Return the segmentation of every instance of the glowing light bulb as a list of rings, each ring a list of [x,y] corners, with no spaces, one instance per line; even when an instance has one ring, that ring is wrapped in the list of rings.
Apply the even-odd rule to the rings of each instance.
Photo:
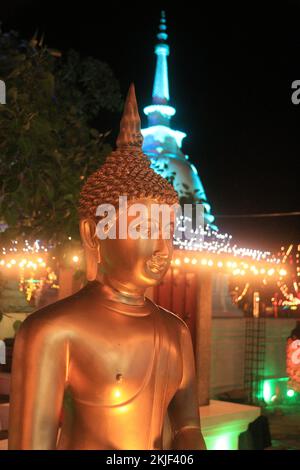
[[[198,259],[194,258],[193,257],[192,262],[193,265],[197,264],[197,260]]]
[[[180,265],[180,260],[181,259],[177,258],[175,260],[175,265]]]
[[[279,272],[280,276],[286,276],[287,272],[285,269],[280,269]]]
[[[189,263],[190,261],[191,260],[187,257],[184,258],[184,263]]]
[[[77,263],[79,261],[79,257],[76,255],[74,255],[73,258],[72,257],[74,263]]]

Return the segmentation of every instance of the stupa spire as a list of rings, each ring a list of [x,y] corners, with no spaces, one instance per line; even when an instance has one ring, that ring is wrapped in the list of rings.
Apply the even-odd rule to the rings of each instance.
[[[118,149],[125,147],[135,147],[141,150],[143,142],[143,137],[141,133],[141,123],[137,103],[135,91],[135,87],[133,83],[131,83],[126,99],[123,113],[122,118],[120,124],[120,130],[118,138],[116,143]]]
[[[155,47],[156,60],[156,64],[153,89],[152,94],[152,104],[144,109],[145,114],[149,116],[149,125],[165,125],[169,126],[170,117],[175,114],[175,109],[169,105],[170,98],[169,89],[168,64],[167,59],[169,55],[170,51],[169,45],[166,42],[168,38],[165,12],[162,10],[160,19],[159,30],[157,36],[158,42]]]
[[[159,27],[159,31],[157,35],[157,39],[158,38],[160,42],[165,42],[168,38],[166,22],[166,16],[165,11],[162,11],[161,14],[160,24]]]
[[[155,53],[157,57],[154,83],[152,96],[152,100],[153,104],[168,104],[170,97],[169,92],[168,69],[167,58],[169,54],[169,46],[166,42],[168,36],[166,31],[167,31],[165,12],[162,10],[159,28],[159,32],[157,35],[159,42],[155,47]]]
[[[166,20],[166,16],[163,10],[160,17],[159,31],[157,35],[158,42],[155,47],[155,53],[157,57],[156,64],[153,90],[152,95],[152,103],[143,109],[148,118],[148,126],[141,130],[144,138],[143,151],[149,158],[153,169],[165,178],[172,179],[173,185],[180,197],[186,197],[187,193],[194,194],[197,201],[201,201],[205,208],[204,218],[206,223],[210,225],[213,229],[218,229],[214,224],[214,217],[211,213],[211,211],[202,182],[195,166],[189,161],[189,157],[182,152],[182,142],[186,135],[184,132],[172,128],[171,123],[171,119],[176,111],[174,107],[170,105],[169,87],[168,66],[167,60],[170,52],[169,45],[167,44],[168,38]]]

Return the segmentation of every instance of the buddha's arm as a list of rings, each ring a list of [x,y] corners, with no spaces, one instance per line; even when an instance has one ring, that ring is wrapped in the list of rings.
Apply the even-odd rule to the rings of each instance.
[[[9,436],[9,449],[55,449],[60,416],[62,405],[66,375],[68,344],[62,338],[62,334],[50,323],[46,323],[41,313],[41,318],[37,318],[38,314],[34,314],[25,321],[17,334],[14,347],[10,405]]]
[[[170,404],[168,410],[173,432],[173,438],[172,449],[185,449],[202,450],[206,448],[202,435],[200,427],[200,420],[199,411],[196,388],[194,356],[190,333],[187,327],[183,324],[182,329],[181,342],[182,348],[183,374],[180,386]]]

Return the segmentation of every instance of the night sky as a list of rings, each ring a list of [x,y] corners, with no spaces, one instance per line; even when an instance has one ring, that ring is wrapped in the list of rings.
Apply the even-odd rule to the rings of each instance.
[[[198,169],[215,216],[300,211],[299,181],[300,129],[300,106],[293,105],[291,99],[291,83],[300,78],[300,1],[266,2],[221,2],[199,2],[197,8],[190,2],[152,2],[143,0],[139,2],[95,1],[74,2],[7,0],[8,5],[1,5],[1,14],[4,30],[17,29],[24,38],[31,38],[36,28],[45,33],[45,41],[48,46],[64,51],[70,48],[80,51],[82,55],[90,55],[109,63],[120,82],[124,96],[131,81],[135,81],[142,120],[146,121],[141,108],[150,103],[155,63],[154,49],[161,8],[166,10],[170,49],[169,72],[171,103],[178,109],[172,126],[187,133],[183,148]],[[300,217],[252,218],[216,218],[220,229],[232,233],[238,243],[257,247],[274,249],[291,241],[300,243]]]

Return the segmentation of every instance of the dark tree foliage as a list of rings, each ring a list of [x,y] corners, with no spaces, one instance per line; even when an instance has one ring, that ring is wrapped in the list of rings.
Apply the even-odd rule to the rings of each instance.
[[[53,244],[63,245],[68,236],[78,239],[77,203],[80,189],[86,177],[99,167],[107,154],[111,150],[107,141],[108,129],[97,130],[91,126],[102,114],[119,112],[122,104],[119,84],[109,66],[93,58],[81,58],[76,52],[71,51],[63,55],[46,47],[35,37],[29,41],[20,40],[16,32],[0,33],[0,78],[5,81],[7,93],[7,103],[0,106],[0,224],[7,229],[0,234],[3,242],[13,239],[41,239]]]

